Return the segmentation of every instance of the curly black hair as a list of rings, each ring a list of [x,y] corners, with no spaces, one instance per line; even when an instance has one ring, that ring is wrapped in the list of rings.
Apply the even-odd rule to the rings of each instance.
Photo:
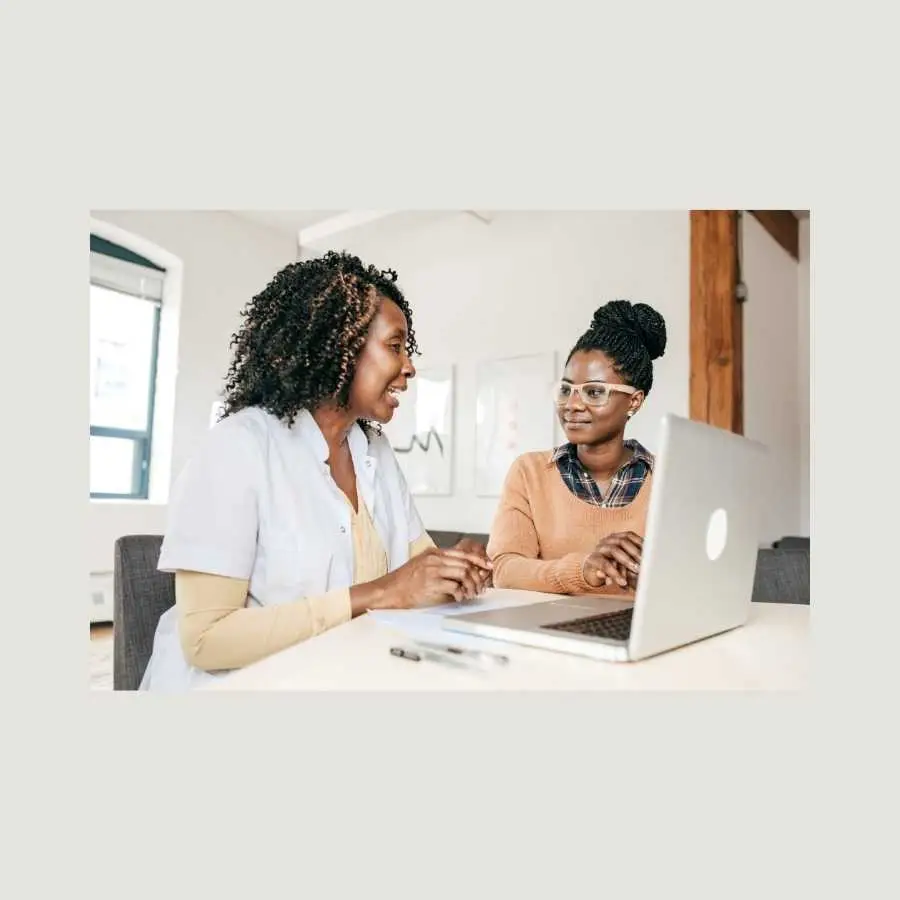
[[[661,314],[647,304],[641,303],[634,304],[626,300],[614,300],[598,308],[594,314],[590,328],[581,336],[570,353],[567,362],[575,352],[599,350],[611,358],[616,372],[628,383],[648,395],[653,383],[653,373],[652,360],[664,355],[667,338],[665,321]]]
[[[291,425],[301,410],[313,410],[326,401],[335,401],[340,408],[346,408],[358,359],[381,298],[389,298],[402,309],[408,324],[407,353],[418,354],[410,307],[396,283],[396,271],[381,271],[348,253],[330,251],[321,257],[292,263],[280,270],[266,287],[249,302],[241,313],[244,323],[232,337],[233,358],[226,377],[223,418],[249,406],[259,406]]]

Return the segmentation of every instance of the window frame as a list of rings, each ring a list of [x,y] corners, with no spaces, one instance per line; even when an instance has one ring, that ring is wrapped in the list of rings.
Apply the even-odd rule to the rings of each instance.
[[[130,492],[90,492],[90,500],[149,500],[150,474],[153,438],[153,422],[155,409],[161,312],[162,301],[113,286],[103,280],[98,280],[91,274],[88,284],[138,298],[154,305],[154,313],[152,330],[146,430],[119,429],[89,424],[90,436],[132,440],[135,444],[134,463]],[[106,256],[149,269],[155,278],[165,277],[165,270],[143,257],[121,246],[99,238],[91,234],[91,252]]]

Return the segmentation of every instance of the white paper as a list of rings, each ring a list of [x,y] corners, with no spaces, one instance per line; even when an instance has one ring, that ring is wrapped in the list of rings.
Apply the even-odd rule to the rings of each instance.
[[[509,607],[508,601],[483,601],[464,604],[449,603],[438,606],[409,610],[370,610],[368,614],[375,622],[400,633],[413,640],[454,646],[470,649],[495,649],[506,645],[501,642],[495,641],[476,636],[445,630],[442,625],[444,617],[471,612],[476,612]]]

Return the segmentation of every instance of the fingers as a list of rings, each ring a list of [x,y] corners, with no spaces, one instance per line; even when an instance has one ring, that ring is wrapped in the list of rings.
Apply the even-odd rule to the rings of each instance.
[[[601,568],[609,583],[617,584],[623,587],[627,585],[627,580],[625,575],[615,561],[609,557],[601,554],[599,557],[602,561]]]
[[[480,569],[472,568],[470,571],[474,579],[476,587],[475,597],[481,594],[483,590],[491,585],[491,573]]]
[[[417,592],[409,605],[410,607],[427,606],[450,602],[462,603],[465,599],[463,589],[456,581],[449,579],[438,579],[428,585],[428,589],[423,592]]]
[[[443,556],[437,556],[431,566],[433,572],[431,577],[446,580],[450,580],[459,585],[462,591],[462,598],[471,600],[481,592],[481,575],[483,570],[476,568],[467,560]]]
[[[487,552],[485,546],[470,538],[463,538],[455,545],[453,549],[465,552],[471,553],[482,558],[487,558]]]
[[[586,561],[583,567],[583,573],[584,579],[590,587],[597,588],[605,586],[607,582],[606,575],[595,567],[594,562]]]
[[[611,533],[598,542],[598,546],[602,546],[610,542],[618,544],[628,544],[634,547],[638,551],[642,551],[644,541],[642,537],[634,532],[630,531],[626,532]]]
[[[632,532],[627,532],[610,536],[608,543],[609,546],[616,546],[632,557],[635,562],[639,564],[642,556],[643,540]]]
[[[587,566],[592,566],[595,571],[600,575],[605,578],[607,583],[617,584],[621,587],[627,587],[627,578],[625,574],[625,570],[620,568],[616,561],[604,554],[596,551],[588,557]]]
[[[612,545],[608,545],[596,551],[598,554],[614,560],[621,568],[625,572],[629,572],[636,573],[639,569],[639,557],[637,562],[620,547]]]
[[[605,574],[600,571],[597,567],[595,555],[592,553],[587,555],[582,563],[581,573],[584,580],[589,587],[598,588],[603,586],[606,582]]]
[[[641,561],[643,541],[641,537],[633,532],[626,532],[610,535],[599,543],[594,552],[614,559],[625,572],[638,573]]]
[[[460,550],[432,548],[409,562],[424,575],[424,582],[420,582],[421,588],[430,597],[444,593],[459,601],[475,599],[491,582],[492,563],[483,557]]]
[[[468,600],[472,600],[479,594],[481,589],[479,581],[476,576],[476,571],[468,568],[464,571],[460,585],[463,591],[463,596],[459,599]]]
[[[485,556],[462,550],[453,548],[438,551],[441,555],[459,559],[465,560],[473,564],[486,571],[491,571],[493,567],[492,562]]]
[[[595,553],[589,556],[587,561],[584,566],[585,571],[591,573],[593,581],[597,583],[593,586],[601,587],[605,585],[609,579],[609,575],[607,569],[612,565],[610,560]]]
[[[456,566],[463,566],[468,573],[473,577],[474,591],[471,595],[473,597],[492,584],[492,571],[493,565],[491,561],[485,557],[458,550],[443,550],[440,554],[448,564]]]

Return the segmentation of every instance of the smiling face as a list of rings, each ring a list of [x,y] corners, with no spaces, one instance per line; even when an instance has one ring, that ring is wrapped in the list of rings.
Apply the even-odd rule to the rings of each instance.
[[[580,391],[571,391],[565,401],[557,404],[557,408],[560,424],[569,442],[581,445],[591,445],[604,443],[623,433],[629,417],[629,411],[636,412],[643,402],[644,394],[640,391],[630,394],[614,390],[609,392],[605,405],[599,406],[586,403]],[[570,384],[598,383],[612,385],[624,385],[628,383],[615,371],[613,360],[600,350],[586,350],[573,353],[562,375],[562,382]]]
[[[349,407],[355,417],[374,421],[384,424],[390,421],[399,403],[398,393],[406,390],[408,379],[415,377],[415,369],[407,353],[408,328],[406,318],[399,306],[391,300],[383,297],[378,311],[369,328],[365,344],[357,362],[349,394]]]

